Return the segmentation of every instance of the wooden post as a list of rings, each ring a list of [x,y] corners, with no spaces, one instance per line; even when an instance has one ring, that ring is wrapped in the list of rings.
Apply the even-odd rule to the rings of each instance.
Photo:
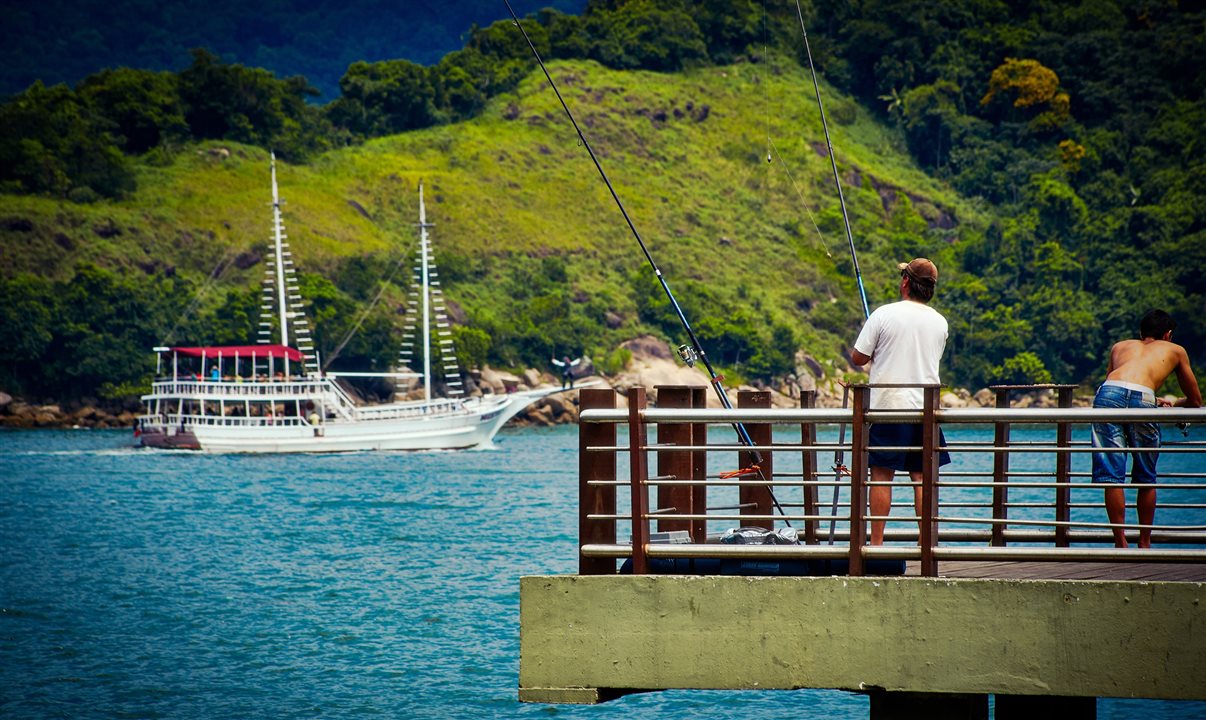
[[[742,485],[739,490],[740,515],[747,514],[769,516],[775,513],[773,490],[769,485]],[[738,407],[746,409],[769,409],[771,404],[770,392],[764,391],[747,391],[743,390],[738,392]],[[760,451],[759,474],[741,477],[741,481],[752,483],[761,479],[769,483],[773,477],[773,460],[771,451]],[[772,427],[768,424],[746,424],[746,429],[753,443],[760,446],[769,446],[772,442]],[[769,530],[774,530],[774,519],[741,521],[743,526],[763,528]],[[747,468],[755,463],[753,451],[739,451],[738,464],[740,468]]]
[[[692,452],[692,477],[701,481],[707,479],[707,452],[702,450]],[[707,486],[703,484],[692,486],[692,507],[698,510],[699,515],[707,514]],[[691,535],[693,543],[705,543],[707,538],[707,521],[703,518],[691,521]],[[692,445],[703,446],[707,445],[709,427],[707,423],[694,423],[692,427]],[[692,407],[703,409],[707,408],[708,388],[704,386],[692,387]]]
[[[802,453],[802,484],[804,515],[813,516],[818,515],[817,467],[817,451],[805,449]],[[805,520],[804,525],[804,543],[814,545],[819,543],[818,532],[818,522],[814,520]],[[814,423],[801,424],[801,444],[807,446],[816,446],[816,427]],[[810,409],[815,407],[816,391],[801,391],[800,407]]]
[[[657,528],[659,532],[692,531],[692,522],[675,516],[695,514],[698,510],[693,503],[693,486],[684,485],[658,486],[656,496],[658,509],[674,508],[673,515],[657,515]],[[697,479],[693,474],[695,452],[680,450],[657,450],[657,476],[671,476],[680,481]],[[691,408],[695,388],[689,386],[658,386],[657,391],[657,405],[662,408]],[[657,441],[659,445],[693,445],[693,425],[685,423],[660,423],[657,427]]]
[[[1056,521],[1067,523],[1070,519],[1070,502],[1071,488],[1066,486],[1070,479],[1071,455],[1065,451],[1058,451],[1056,459],[1056,482],[1064,485],[1056,489]],[[1071,446],[1071,423],[1061,421],[1057,425],[1057,447],[1062,450]],[[1072,392],[1075,386],[1062,385],[1057,387],[1059,408],[1070,408],[1072,404]],[[1057,547],[1069,547],[1069,527],[1065,525],[1057,525],[1055,532]]]
[[[922,506],[919,521],[919,543],[921,551],[920,574],[925,577],[937,577],[937,563],[933,551],[937,543],[938,486],[937,479],[939,464],[938,430],[935,412],[938,404],[939,387],[924,387],[922,455]]]
[[[1005,484],[1008,480],[1009,456],[1007,448],[1010,436],[1010,423],[997,421],[994,425],[994,446],[1000,449],[994,451],[993,486],[993,513],[994,523],[991,529],[991,546],[1006,546],[1006,541],[1004,536],[1008,514],[1008,488]],[[1004,409],[1009,407],[1009,390],[1004,388],[995,388],[995,408]]]
[[[869,430],[865,416],[870,403],[869,387],[865,385],[850,385],[852,403],[851,442],[850,509],[849,575],[860,577],[863,573],[862,549],[867,540],[866,513],[867,496],[866,491],[866,483],[868,471],[868,450]]]
[[[587,516],[594,514],[616,515],[616,489],[614,485],[590,486],[590,481],[616,482],[617,456],[615,451],[590,451],[590,447],[615,447],[617,440],[616,424],[610,423],[580,423],[579,434],[579,546],[590,544],[613,544],[617,543],[615,519],[591,520]],[[615,409],[616,397],[614,390],[589,388],[580,390],[579,410],[598,409]],[[615,560],[608,558],[586,558],[579,554],[579,575],[612,574],[616,572]]]
[[[649,507],[647,478],[647,428],[643,415],[646,408],[646,392],[644,387],[636,386],[629,390],[628,398],[629,408],[628,418],[629,432],[630,478],[633,575],[648,574],[647,546],[649,541],[648,514]]]

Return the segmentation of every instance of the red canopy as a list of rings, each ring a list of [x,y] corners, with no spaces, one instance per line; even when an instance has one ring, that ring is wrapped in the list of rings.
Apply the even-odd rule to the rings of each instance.
[[[172,347],[168,349],[182,356],[199,358],[203,356],[207,359],[228,358],[232,359],[236,357],[243,359],[258,358],[282,358],[299,362],[303,360],[303,354],[294,348],[282,345],[265,345],[208,347]]]

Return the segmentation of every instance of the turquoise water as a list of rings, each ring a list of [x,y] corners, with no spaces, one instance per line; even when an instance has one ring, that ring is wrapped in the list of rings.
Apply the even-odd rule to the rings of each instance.
[[[699,718],[729,717],[866,718],[867,698],[835,691],[667,692],[634,695],[595,708],[518,704],[518,576],[575,572],[577,428],[504,430],[493,449],[473,452],[374,453],[327,456],[216,456],[134,450],[128,431],[0,431],[0,716],[7,718],[492,717]],[[1101,700],[1099,718],[1206,718],[1206,703]]]

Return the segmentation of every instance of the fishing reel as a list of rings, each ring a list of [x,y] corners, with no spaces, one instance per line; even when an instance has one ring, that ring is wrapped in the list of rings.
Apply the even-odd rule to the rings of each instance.
[[[694,367],[694,366],[698,359],[698,354],[692,346],[687,344],[679,345],[678,354],[688,367]]]

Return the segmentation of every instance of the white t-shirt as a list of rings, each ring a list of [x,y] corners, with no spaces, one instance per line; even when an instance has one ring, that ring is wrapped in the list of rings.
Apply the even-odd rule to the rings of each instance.
[[[873,358],[870,367],[870,383],[902,383],[939,384],[939,365],[948,335],[948,323],[942,315],[928,305],[911,301],[900,301],[876,309],[867,320],[854,345],[855,350]],[[917,409],[923,407],[924,394],[921,388],[872,388],[870,402],[873,409]]]

